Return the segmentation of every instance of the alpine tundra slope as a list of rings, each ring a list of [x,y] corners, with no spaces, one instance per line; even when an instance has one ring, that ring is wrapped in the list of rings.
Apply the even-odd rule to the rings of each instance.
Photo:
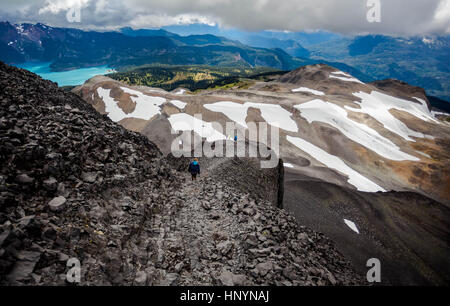
[[[449,282],[449,253],[450,155],[450,126],[446,116],[432,111],[423,89],[395,80],[387,80],[365,83],[346,73],[327,65],[319,64],[299,68],[280,76],[274,76],[267,81],[247,80],[249,86],[198,92],[194,94],[182,88],[169,92],[162,89],[127,85],[103,76],[95,77],[73,90],[98,111],[128,129],[143,134],[156,144],[164,154],[170,154],[173,141],[184,129],[208,142],[223,141],[231,136],[213,126],[216,121],[224,128],[227,122],[235,122],[240,132],[239,140],[246,141],[245,132],[251,122],[263,122],[279,128],[280,156],[285,164],[283,207],[292,213],[301,225],[306,225],[332,237],[340,251],[350,259],[356,269],[362,273],[367,270],[366,263],[369,258],[378,257],[383,264],[384,282],[394,284],[440,284]],[[201,119],[193,116],[201,113]]]

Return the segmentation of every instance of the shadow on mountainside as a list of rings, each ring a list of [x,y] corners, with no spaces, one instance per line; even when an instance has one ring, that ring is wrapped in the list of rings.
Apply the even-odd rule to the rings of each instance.
[[[366,273],[369,269],[366,265],[367,260],[374,257],[380,259],[381,265],[382,284],[391,285],[445,285],[450,283],[450,249],[449,245],[450,229],[450,207],[417,193],[407,192],[366,193],[311,179],[288,170],[285,176],[285,194],[283,207],[294,215],[298,223],[324,233],[336,243],[336,247],[349,259],[360,273]],[[355,222],[360,234],[355,233],[344,222],[344,218]]]

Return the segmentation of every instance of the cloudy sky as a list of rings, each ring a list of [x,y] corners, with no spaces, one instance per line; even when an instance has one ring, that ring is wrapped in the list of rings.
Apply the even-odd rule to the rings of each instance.
[[[131,26],[137,28],[150,28],[176,24],[203,23],[252,31],[265,30],[295,31],[314,30],[327,30],[344,34],[375,33],[405,35],[450,34],[450,0],[253,0],[85,0],[0,0],[0,20],[16,23],[23,22],[40,22],[56,26],[65,26],[96,29],[112,29],[124,26]],[[367,22],[368,2],[379,2],[381,6],[381,22]],[[66,17],[67,11],[80,6],[81,23],[69,23]]]

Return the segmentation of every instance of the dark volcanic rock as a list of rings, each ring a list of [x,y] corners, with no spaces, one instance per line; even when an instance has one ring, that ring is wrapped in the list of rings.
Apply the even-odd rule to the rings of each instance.
[[[66,263],[54,256],[43,255],[33,247],[33,242],[43,249],[63,251],[60,259],[75,257],[82,261],[94,256],[98,266],[104,254],[96,255],[106,244],[105,237],[120,244],[120,238],[132,234],[145,212],[145,206],[133,208],[133,215],[122,215],[122,208],[108,207],[105,211],[108,217],[91,214],[96,206],[104,209],[108,197],[120,200],[125,194],[136,199],[143,197],[145,193],[140,191],[138,185],[143,182],[149,185],[148,190],[158,191],[160,199],[164,199],[165,186],[177,180],[169,178],[172,173],[168,166],[159,159],[161,155],[157,147],[138,134],[129,132],[99,114],[76,95],[64,92],[51,82],[43,80],[32,73],[0,63],[0,183],[0,284],[31,284],[35,281],[46,284],[59,283],[58,273],[66,271]],[[99,284],[111,282],[106,276],[94,273]],[[116,235],[113,227],[105,222],[123,226]],[[31,273],[37,274],[40,278],[32,278]],[[91,275],[87,270],[87,282]],[[26,219],[30,214],[35,217]]]

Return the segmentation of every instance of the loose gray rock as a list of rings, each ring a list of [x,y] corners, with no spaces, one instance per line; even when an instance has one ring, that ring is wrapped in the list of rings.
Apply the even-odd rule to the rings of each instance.
[[[55,191],[58,187],[58,182],[55,178],[51,177],[48,179],[43,181],[43,184],[44,188],[50,191]]]
[[[90,183],[94,183],[96,181],[97,177],[97,173],[93,172],[83,172],[81,176],[81,179],[85,182]]]
[[[31,177],[26,174],[19,174],[21,175],[17,175],[16,180],[18,182],[22,184],[30,184],[34,182],[34,178]]]
[[[229,271],[225,270],[220,274],[219,279],[222,285],[227,286],[233,286],[234,284],[233,277],[233,273],[232,273]]]
[[[230,241],[225,241],[223,242],[222,242],[217,245],[217,249],[221,252],[222,255],[226,255],[231,251],[233,247],[233,243]]]
[[[65,208],[66,198],[62,196],[60,196],[53,198],[48,204],[51,210],[57,212],[58,212],[64,209]]]
[[[36,264],[41,256],[41,252],[25,251],[21,251],[17,256],[19,260],[15,263],[13,270],[8,274],[7,278],[9,282],[14,283],[20,282],[31,278],[31,274],[33,271]]]
[[[260,263],[256,265],[256,269],[261,276],[265,276],[267,273],[273,269],[273,264],[270,262],[263,262],[265,263]]]
[[[164,286],[177,286],[179,282],[179,275],[176,273],[168,273],[165,278],[162,282],[161,285]]]
[[[211,204],[207,201],[203,201],[202,203],[202,207],[206,210],[211,210]]]
[[[147,278],[147,273],[144,271],[138,271],[134,280],[134,284],[137,285],[141,285],[141,286],[146,284]]]

